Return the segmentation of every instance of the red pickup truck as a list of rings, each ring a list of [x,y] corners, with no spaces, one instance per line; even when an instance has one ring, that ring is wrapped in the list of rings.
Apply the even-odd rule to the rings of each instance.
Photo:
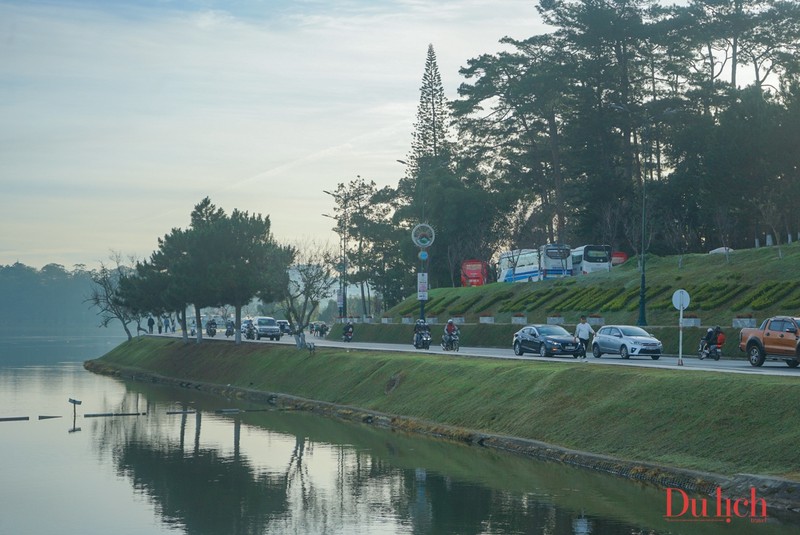
[[[739,349],[747,353],[750,364],[755,367],[761,366],[766,359],[775,360],[784,360],[789,367],[794,368],[800,364],[800,318],[784,316],[778,316],[766,319],[759,328],[745,328],[741,330],[739,338]]]

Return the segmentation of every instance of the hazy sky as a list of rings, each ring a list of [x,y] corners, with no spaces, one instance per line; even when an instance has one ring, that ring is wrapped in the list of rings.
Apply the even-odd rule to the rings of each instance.
[[[276,239],[290,244],[313,239],[336,244],[332,221],[320,215],[332,211],[332,199],[322,192],[359,175],[380,185],[396,185],[405,168],[395,160],[407,157],[428,44],[433,44],[447,97],[453,99],[462,80],[457,70],[478,54],[498,52],[502,36],[524,38],[543,31],[533,0],[0,0],[0,266],[19,261],[38,268],[48,263],[97,265],[112,250],[146,259],[170,228],[188,226],[190,211],[205,195],[229,213],[235,208],[270,216]]]

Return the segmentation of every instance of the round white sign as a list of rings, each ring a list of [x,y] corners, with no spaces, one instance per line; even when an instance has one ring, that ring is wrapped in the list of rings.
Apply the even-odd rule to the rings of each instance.
[[[422,223],[415,226],[412,231],[412,240],[414,244],[423,249],[429,247],[433,242],[435,238],[435,234],[434,230],[430,225]]]
[[[677,310],[683,310],[687,308],[690,302],[690,297],[688,293],[683,289],[679,289],[674,292],[672,298],[672,302],[674,306]]]

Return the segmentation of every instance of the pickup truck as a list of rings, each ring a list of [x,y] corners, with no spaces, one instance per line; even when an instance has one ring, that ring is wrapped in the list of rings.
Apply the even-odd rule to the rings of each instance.
[[[746,352],[751,366],[760,367],[766,359],[775,360],[783,360],[791,368],[797,367],[800,363],[800,318],[784,316],[777,316],[767,319],[757,328],[745,328],[741,330],[738,345],[740,350]]]

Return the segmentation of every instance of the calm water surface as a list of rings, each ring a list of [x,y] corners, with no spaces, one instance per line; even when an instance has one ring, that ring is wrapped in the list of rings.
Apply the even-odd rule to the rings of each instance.
[[[0,341],[0,418],[28,416],[30,420],[0,422],[0,534],[209,534],[669,534],[798,534],[797,519],[772,517],[767,524],[678,523],[665,521],[665,491],[604,475],[467,446],[330,420],[307,414],[266,410],[240,401],[202,395],[195,391],[124,382],[83,371],[82,360],[98,357],[121,341],[113,338],[6,338]],[[74,415],[69,398],[80,400]],[[115,416],[87,416],[109,413]]]

